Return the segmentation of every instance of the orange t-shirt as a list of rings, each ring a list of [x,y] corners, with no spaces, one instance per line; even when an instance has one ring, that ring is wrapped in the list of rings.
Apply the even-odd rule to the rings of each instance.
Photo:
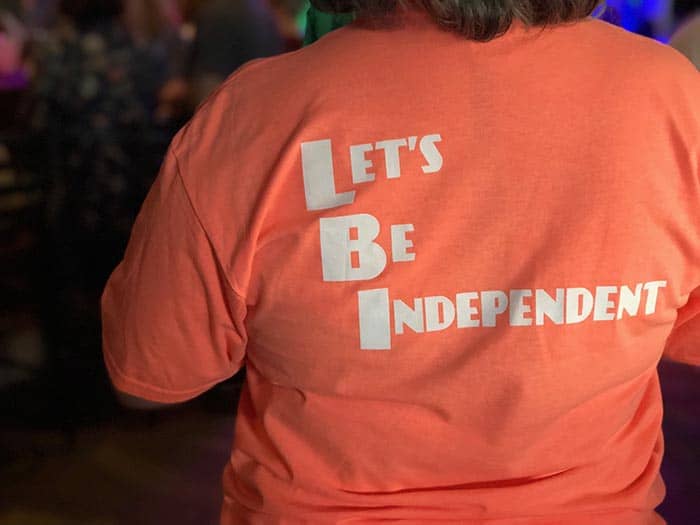
[[[360,20],[297,52],[252,62],[239,69],[203,106],[173,142],[161,172],[141,210],[124,260],[111,277],[103,297],[104,349],[107,366],[118,390],[155,401],[176,402],[192,398],[247,366],[247,377],[238,407],[232,455],[225,469],[222,524],[446,523],[475,524],[635,525],[664,523],[654,511],[666,494],[658,469],[663,456],[662,404],[656,365],[663,356],[700,365],[700,76],[692,64],[676,50],[592,18],[543,30],[514,25],[504,37],[482,44],[439,29],[425,14],[414,13],[398,25],[371,30]]]

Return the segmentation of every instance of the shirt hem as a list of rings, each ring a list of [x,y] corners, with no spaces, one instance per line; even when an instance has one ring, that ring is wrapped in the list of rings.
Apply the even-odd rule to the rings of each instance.
[[[227,379],[226,377],[211,382],[197,388],[181,391],[171,391],[133,379],[126,375],[118,366],[108,351],[103,351],[104,360],[107,370],[113,385],[119,391],[137,397],[151,401],[166,403],[178,403],[188,401],[195,398],[210,389],[217,384]]]

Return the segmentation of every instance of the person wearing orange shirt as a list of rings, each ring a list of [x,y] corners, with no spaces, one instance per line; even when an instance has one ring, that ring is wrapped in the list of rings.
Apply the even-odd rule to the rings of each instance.
[[[209,98],[174,140],[159,175],[142,208],[124,258],[111,277],[102,297],[104,358],[115,387],[125,401],[146,408],[186,402],[246,367],[231,453],[223,477],[222,524],[452,523],[502,525],[646,525],[666,523],[655,510],[666,494],[659,470],[663,455],[662,404],[657,365],[662,358],[700,365],[700,78],[692,63],[675,49],[596,19],[597,0],[486,2],[332,0],[313,3],[326,11],[356,13],[358,18],[299,51],[245,63]]]

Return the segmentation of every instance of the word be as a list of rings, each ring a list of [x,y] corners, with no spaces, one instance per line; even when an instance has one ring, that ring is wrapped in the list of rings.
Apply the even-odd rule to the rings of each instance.
[[[371,214],[358,214],[348,216],[320,219],[320,233],[323,279],[328,282],[356,281],[373,279],[383,272],[387,263],[387,255],[383,248],[375,241],[380,232],[380,222]],[[405,237],[408,232],[415,231],[412,224],[391,225],[392,262],[409,262],[415,260],[415,254],[407,251],[413,246],[413,242]]]

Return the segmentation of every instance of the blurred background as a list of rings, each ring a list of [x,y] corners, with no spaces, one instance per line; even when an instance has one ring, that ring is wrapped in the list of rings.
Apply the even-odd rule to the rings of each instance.
[[[148,524],[205,525],[218,523],[221,473],[231,448],[237,400],[245,371],[190,403],[160,412],[133,412],[117,405],[101,360],[99,298],[107,278],[121,258],[138,209],[156,175],[169,142],[199,104],[222,81],[245,61],[298,49],[303,41],[309,0],[0,0],[0,525]],[[700,446],[700,372],[692,367],[662,362],[660,368],[665,407],[666,455],[662,470],[668,486],[667,500],[659,510],[671,525],[700,524]],[[698,56],[700,29],[698,23],[687,23],[700,10],[699,0],[609,0],[603,19]]]

